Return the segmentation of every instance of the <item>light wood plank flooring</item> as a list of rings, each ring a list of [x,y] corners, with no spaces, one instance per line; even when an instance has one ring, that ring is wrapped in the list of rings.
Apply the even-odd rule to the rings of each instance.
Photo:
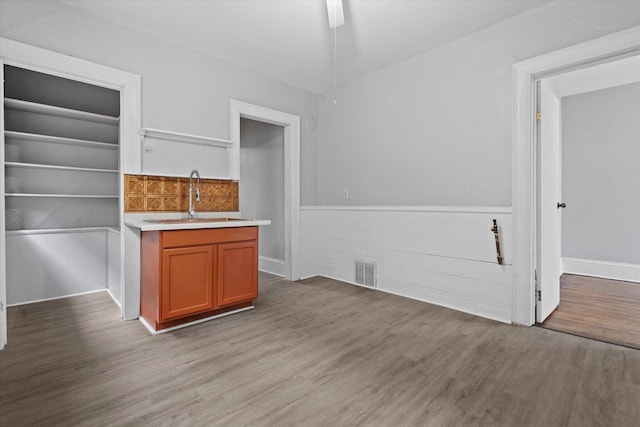
[[[593,277],[563,274],[560,283],[560,305],[540,326],[554,330],[640,349],[640,283],[636,283],[612,280]]]
[[[9,312],[10,346],[0,353],[0,424],[8,426],[58,425],[65,426],[422,426],[640,426],[640,351],[542,329],[512,326],[412,300],[321,278],[292,283],[261,273],[260,294],[254,310],[152,337],[138,321],[120,321],[118,307],[103,293],[11,308]]]

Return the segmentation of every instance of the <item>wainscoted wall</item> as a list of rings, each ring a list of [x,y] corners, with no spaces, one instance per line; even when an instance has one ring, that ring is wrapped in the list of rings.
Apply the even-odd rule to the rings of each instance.
[[[510,323],[512,306],[512,268],[511,264],[512,244],[512,227],[511,208],[401,207],[341,207],[307,206],[301,208],[301,274],[302,278],[319,275],[353,283],[355,276],[355,260],[361,260],[377,262],[377,289],[399,295]],[[497,265],[494,235],[490,230],[493,217],[498,221],[504,265]]]
[[[145,175],[125,175],[125,212],[176,212],[187,211],[189,207],[189,178],[166,177]],[[238,181],[207,179],[200,179],[200,185],[201,201],[196,203],[196,211],[205,212],[234,212],[239,210],[239,194]]]
[[[7,231],[7,250],[6,254],[7,282],[16,286],[7,286],[7,305],[13,305],[107,289],[108,234],[110,233],[107,228],[95,227],[97,228],[69,229],[58,231]],[[119,253],[113,262],[119,262]],[[119,252],[119,241],[115,249]],[[120,293],[114,290],[114,294]]]

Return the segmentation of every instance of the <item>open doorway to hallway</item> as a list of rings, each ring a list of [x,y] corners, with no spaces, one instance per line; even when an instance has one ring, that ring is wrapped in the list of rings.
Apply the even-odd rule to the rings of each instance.
[[[552,306],[546,301],[546,312],[538,310],[538,321],[543,327],[619,344],[640,348],[640,245],[640,113],[640,81],[599,88],[586,83],[579,92],[572,88],[571,73],[542,80],[558,99],[557,141],[544,137],[549,133],[541,130],[539,166],[539,221],[538,278],[548,281],[550,265],[552,276],[560,278],[557,288],[559,300]],[[544,150],[556,145],[559,159],[552,159],[550,165],[561,169],[550,174]],[[562,231],[550,234],[545,222],[549,216]],[[542,195],[559,190],[556,206],[551,206],[549,198]],[[618,73],[613,60],[603,72]],[[547,249],[561,242],[555,253]],[[549,181],[548,176],[557,176],[560,182]],[[627,58],[618,62],[635,61],[639,58]],[[615,75],[608,80],[615,82]],[[640,80],[640,71],[635,79]],[[543,121],[547,116],[543,110]]]
[[[284,194],[284,127],[246,118],[240,118],[240,169],[242,177],[239,188],[240,213],[247,218],[266,218],[272,222],[269,226],[260,227],[259,244],[259,270],[280,276],[284,276],[285,251]]]

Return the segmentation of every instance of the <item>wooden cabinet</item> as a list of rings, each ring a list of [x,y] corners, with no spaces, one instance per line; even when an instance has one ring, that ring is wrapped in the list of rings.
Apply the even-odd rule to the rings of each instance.
[[[158,330],[199,319],[250,306],[252,301],[258,296],[257,278],[258,256],[258,232],[256,226],[211,229],[157,231],[142,231],[141,248],[141,315],[154,329]]]
[[[257,241],[248,241],[250,242],[230,243],[226,243],[218,245],[217,256],[218,260],[217,283],[218,283],[217,290],[218,304],[221,306],[232,304],[256,298],[258,293],[257,282],[257,262],[258,258],[257,253],[258,248]]]
[[[213,255],[214,247],[210,246],[198,246],[164,249],[162,263],[161,304],[160,317],[163,321],[214,309],[215,307],[213,291],[213,275],[215,259]]]

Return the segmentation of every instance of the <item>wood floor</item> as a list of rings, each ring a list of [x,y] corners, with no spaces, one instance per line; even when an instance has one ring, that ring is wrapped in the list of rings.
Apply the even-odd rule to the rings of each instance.
[[[136,321],[120,321],[118,308],[103,293],[9,308],[9,346],[0,353],[0,424],[8,426],[58,425],[63,426],[440,426],[640,426],[640,351],[542,329],[512,326],[412,300],[321,278],[292,283],[262,274],[256,309],[153,337]]]
[[[635,283],[583,276],[565,274],[561,276],[560,293],[560,305],[540,326],[550,329],[640,349],[640,283]]]

